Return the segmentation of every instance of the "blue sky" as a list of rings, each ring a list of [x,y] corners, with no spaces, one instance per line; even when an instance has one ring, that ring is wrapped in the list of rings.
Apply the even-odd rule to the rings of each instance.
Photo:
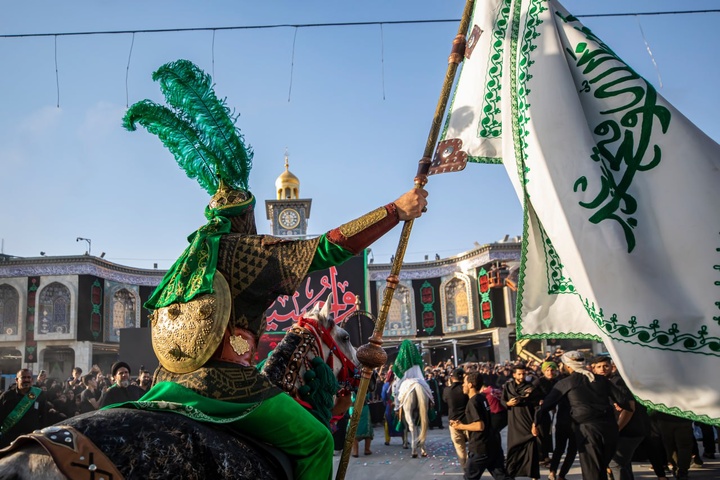
[[[145,268],[168,268],[186,246],[186,236],[204,223],[203,210],[209,196],[192,180],[187,179],[158,139],[143,130],[128,133],[119,126],[127,104],[146,98],[163,101],[157,85],[151,79],[152,71],[165,62],[186,57],[214,76],[217,93],[241,114],[238,125],[256,152],[250,185],[258,200],[257,222],[261,234],[271,231],[264,214],[264,200],[274,198],[274,181],[283,169],[283,151],[289,150],[291,171],[301,179],[301,198],[313,198],[309,232],[319,234],[392,200],[410,188],[434,112],[456,23],[307,28],[288,28],[218,31],[215,36],[209,31],[136,35],[130,56],[131,34],[57,37],[57,83],[55,38],[0,38],[0,93],[0,236],[5,254],[23,256],[83,254],[87,245],[76,237],[91,238],[93,255],[105,252],[108,261]],[[238,26],[266,24],[458,19],[463,9],[463,0],[323,1],[162,1],[0,2],[0,34]],[[720,138],[717,56],[720,14],[590,18],[581,20],[659,90],[662,95],[716,141]],[[447,257],[522,231],[521,207],[502,166],[471,165],[462,173],[430,177],[430,212],[415,222],[405,261],[421,261],[425,255]],[[714,0],[633,0],[617,1],[565,0],[562,5],[575,14],[663,11],[718,8]],[[397,247],[399,228],[373,246],[376,262],[387,262]],[[656,70],[646,48],[643,33],[658,65]]]

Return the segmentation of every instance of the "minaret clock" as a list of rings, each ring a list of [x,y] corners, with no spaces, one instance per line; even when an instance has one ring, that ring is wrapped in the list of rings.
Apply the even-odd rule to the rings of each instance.
[[[285,158],[285,171],[276,179],[276,200],[266,200],[266,209],[267,219],[271,221],[272,234],[278,236],[307,236],[307,223],[310,215],[311,199],[299,199],[299,179],[289,171],[289,159],[286,151]]]

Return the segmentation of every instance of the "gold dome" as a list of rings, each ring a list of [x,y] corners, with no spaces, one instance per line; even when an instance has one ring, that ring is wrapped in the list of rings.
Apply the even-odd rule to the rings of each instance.
[[[277,178],[275,183],[277,196],[277,200],[290,199],[299,199],[299,190],[300,182],[297,176],[289,171],[289,159],[286,151],[285,158],[285,171]]]

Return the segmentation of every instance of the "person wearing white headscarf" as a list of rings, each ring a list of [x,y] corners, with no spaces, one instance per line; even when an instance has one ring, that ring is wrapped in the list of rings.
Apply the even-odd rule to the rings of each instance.
[[[571,376],[557,382],[545,399],[535,415],[535,421],[532,428],[535,435],[538,431],[536,427],[560,401],[565,396],[570,404],[573,427],[579,452],[583,480],[607,480],[607,467],[615,452],[618,439],[618,429],[611,403],[616,403],[624,408],[629,408],[630,399],[626,393],[603,376],[593,374],[585,369],[585,360],[582,352],[570,351],[563,354],[562,361]]]

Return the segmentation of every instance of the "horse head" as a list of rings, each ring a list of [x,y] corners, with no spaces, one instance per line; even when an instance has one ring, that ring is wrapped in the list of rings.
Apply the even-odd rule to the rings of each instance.
[[[315,376],[329,369],[337,380],[340,389],[332,392],[334,398],[325,398],[323,402],[326,415],[336,416],[343,413],[349,408],[349,391],[358,384],[356,377],[357,367],[356,351],[351,343],[349,334],[335,323],[333,315],[333,298],[331,294],[322,306],[316,304],[301,317],[290,329],[264,365],[262,370],[269,380],[289,394],[312,411],[318,409],[308,397],[309,379],[316,387]]]
[[[333,371],[338,379],[343,367],[344,359],[350,360],[355,367],[359,366],[355,349],[350,340],[350,336],[346,330],[335,323],[334,316],[332,315],[333,303],[333,296],[331,293],[321,308],[319,302],[314,304],[312,308],[304,315],[304,319],[314,319],[318,324],[320,328],[320,332],[325,331],[329,333],[329,337],[333,340],[328,342],[326,337],[322,343],[323,359],[332,367]],[[338,361],[332,360],[332,366],[328,360],[331,354]],[[320,336],[324,336],[321,332]]]

